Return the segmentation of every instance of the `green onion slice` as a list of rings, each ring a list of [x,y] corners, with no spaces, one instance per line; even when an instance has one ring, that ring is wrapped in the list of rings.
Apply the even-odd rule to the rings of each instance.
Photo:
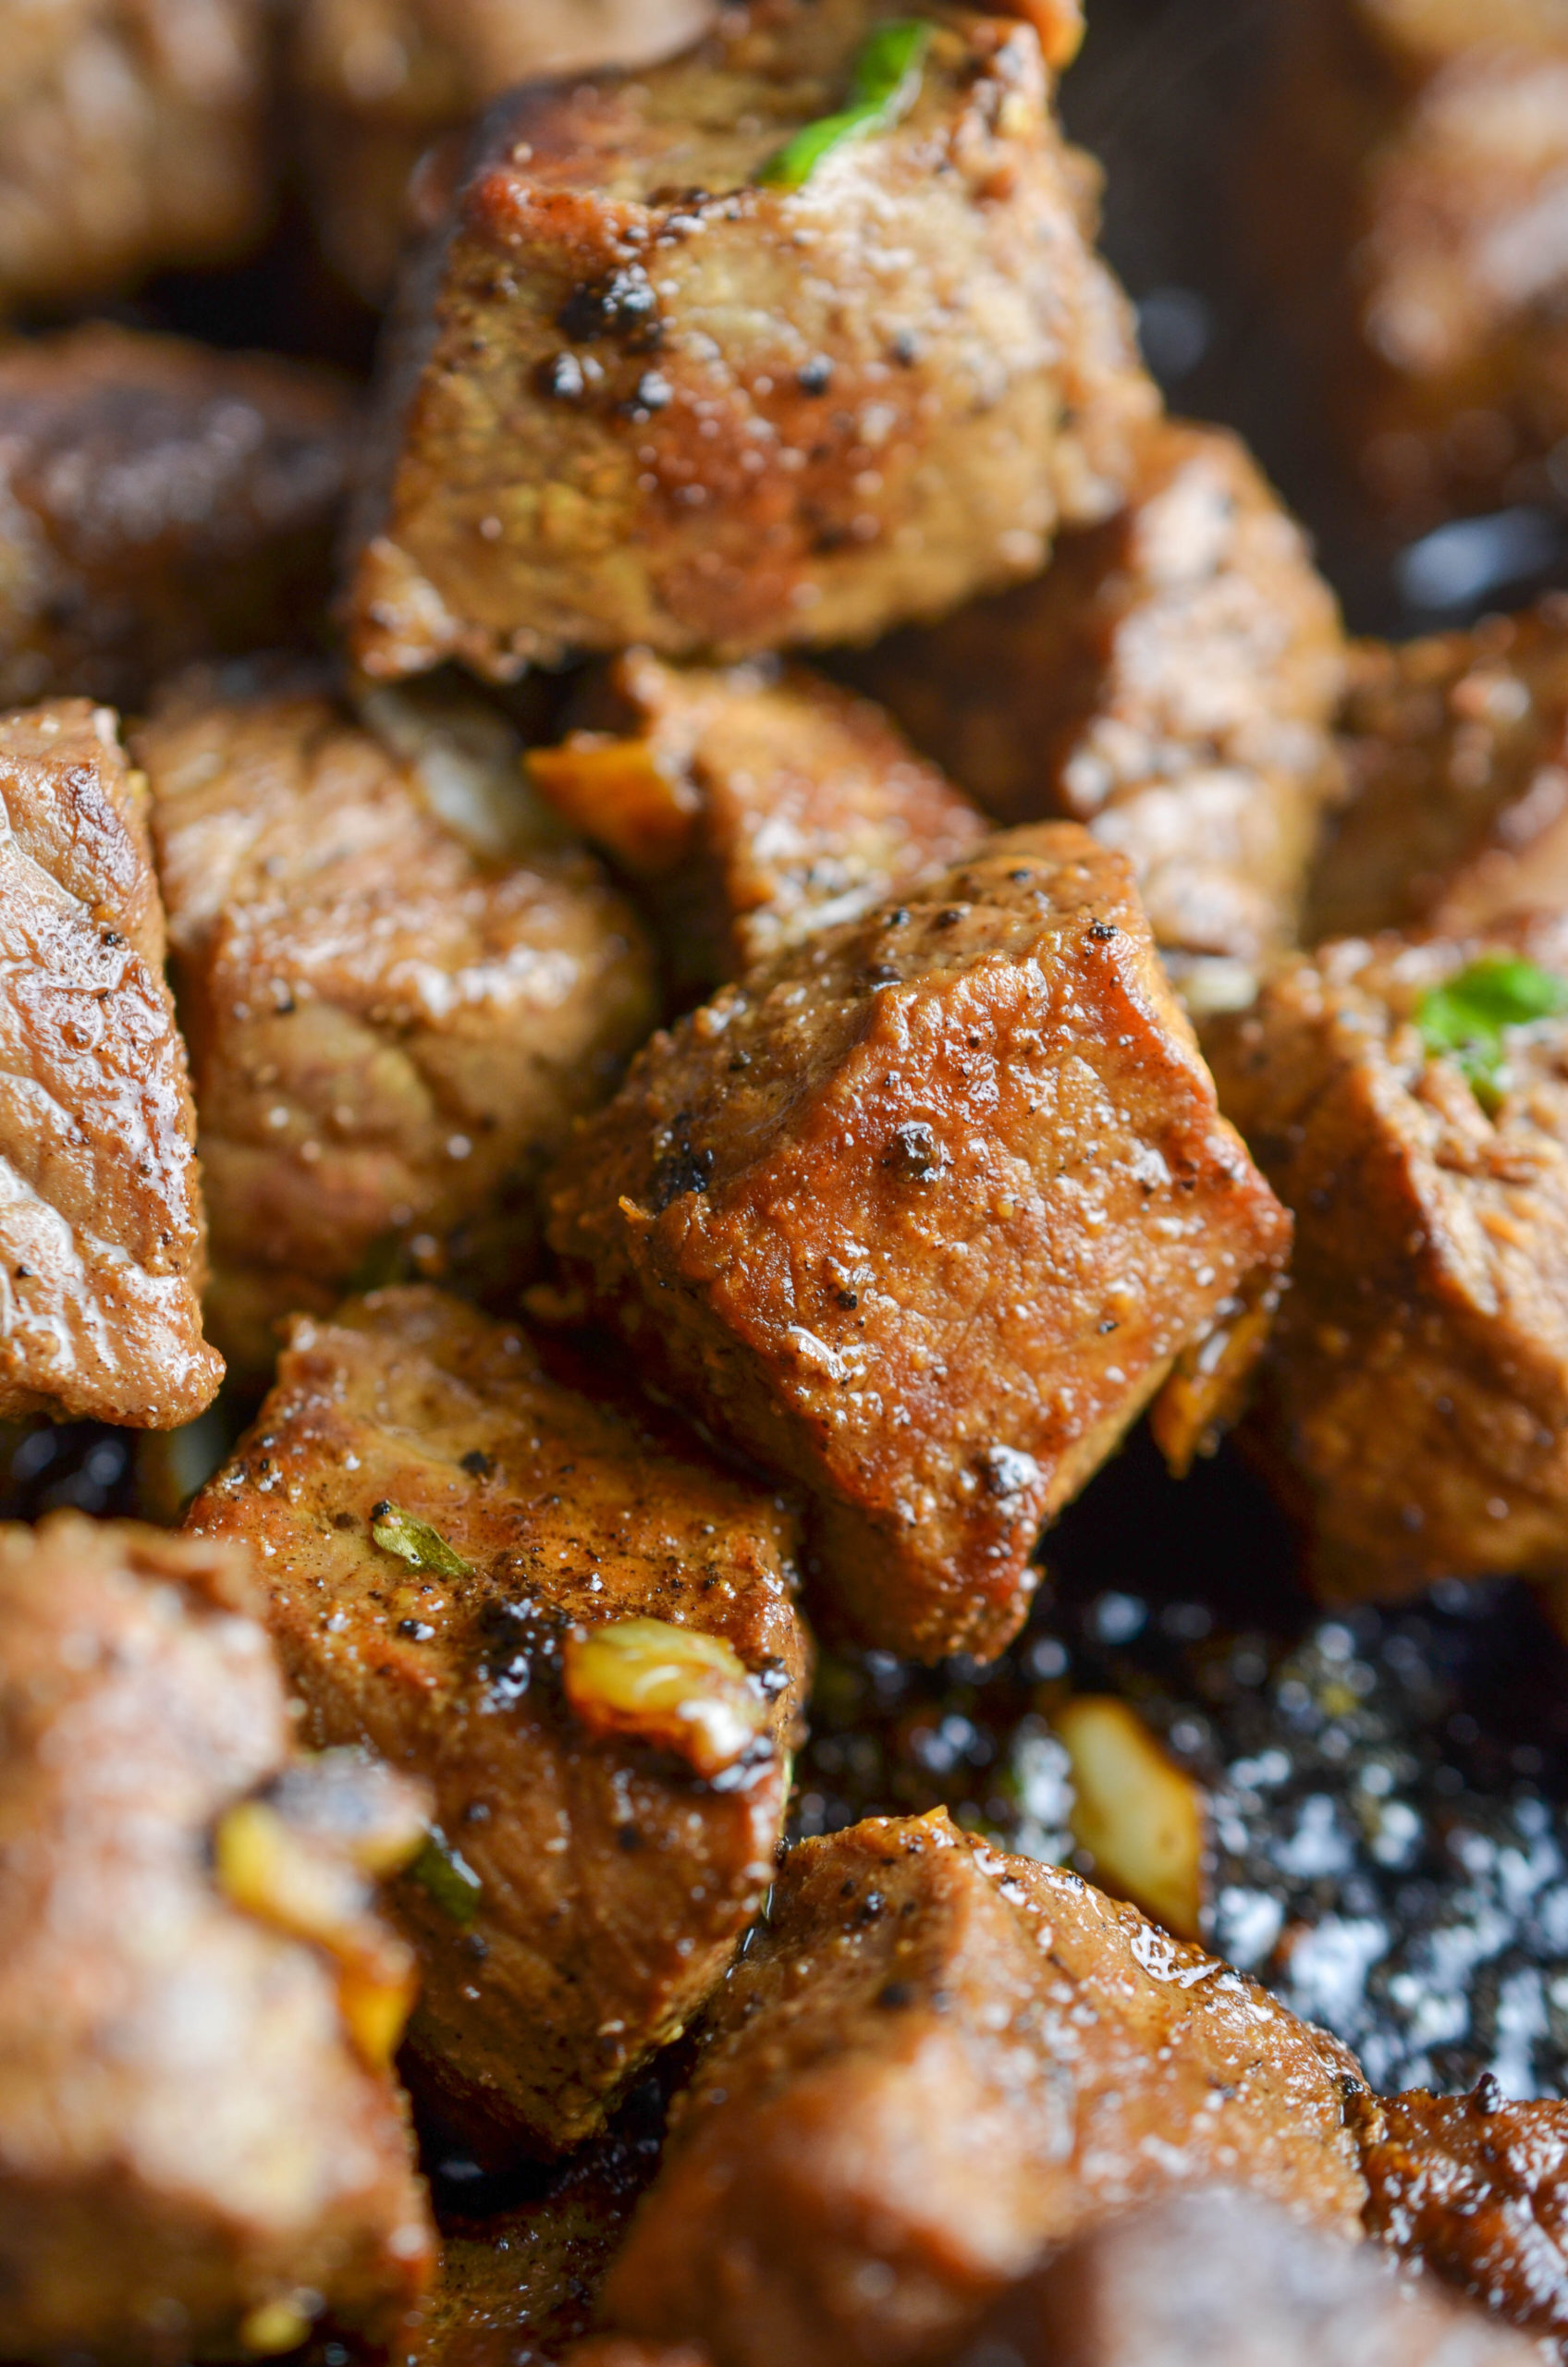
[[[1415,1023],[1429,1054],[1449,1056],[1462,1069],[1483,1109],[1495,1110],[1501,1098],[1506,1031],[1568,1012],[1568,983],[1518,956],[1487,956],[1427,992],[1415,1010]]]
[[[419,1853],[408,1869],[409,1877],[419,1883],[440,1909],[459,1925],[469,1925],[475,1919],[484,1887],[481,1879],[447,1840],[438,1827],[431,1828]]]
[[[924,19],[897,19],[881,26],[863,45],[853,64],[848,104],[843,110],[803,127],[761,167],[756,178],[762,186],[789,190],[802,188],[824,158],[847,140],[892,128],[910,112],[919,94],[925,60],[934,34],[934,25]]]

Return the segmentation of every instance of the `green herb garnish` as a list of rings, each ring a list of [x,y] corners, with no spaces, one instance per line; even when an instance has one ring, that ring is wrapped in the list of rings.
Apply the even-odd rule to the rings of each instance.
[[[433,1827],[408,1870],[409,1877],[419,1883],[444,1913],[459,1925],[469,1925],[475,1919],[484,1887],[483,1883],[437,1827]]]
[[[1452,1058],[1462,1070],[1482,1107],[1493,1111],[1501,1101],[1506,1031],[1568,1011],[1568,983],[1517,956],[1493,956],[1481,959],[1427,994],[1416,1008],[1415,1022],[1428,1052]]]
[[[848,140],[893,127],[909,113],[919,94],[924,64],[936,28],[925,19],[898,19],[882,26],[864,43],[853,64],[848,104],[843,110],[802,128],[762,166],[756,177],[762,186],[791,190],[803,186],[821,161],[833,150]]]
[[[472,1576],[472,1565],[431,1526],[386,1500],[372,1507],[371,1532],[375,1544],[418,1569],[454,1580]]]

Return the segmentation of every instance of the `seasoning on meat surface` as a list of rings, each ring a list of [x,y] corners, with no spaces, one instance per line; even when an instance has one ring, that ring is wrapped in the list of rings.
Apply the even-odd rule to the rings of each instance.
[[[496,2154],[524,2142],[560,2149],[592,2133],[652,2048],[672,2037],[717,1982],[771,1881],[805,1674],[807,1640],[793,1607],[793,1522],[779,1506],[636,1415],[551,1379],[528,1337],[429,1290],[373,1294],[328,1323],[300,1321],[254,1429],[191,1510],[196,1531],[252,1540],[270,1591],[270,1625],[317,1743],[365,1742],[433,1783],[441,1840],[396,1902],[423,1964],[423,1996],[410,2032],[418,2080],[464,2138]],[[728,1645],[766,1715],[721,1768],[668,1747],[668,1695],[655,1705],[645,1736],[582,1717],[563,1686],[562,1657],[571,1640],[634,1622]],[[688,1698],[703,1700],[702,1671],[691,1674]]]
[[[856,678],[890,707],[919,744],[992,814],[1011,824],[1055,815],[1079,821],[1132,859],[1155,934],[1164,947],[1247,960],[1291,939],[1321,812],[1339,783],[1329,728],[1343,680],[1343,649],[1335,598],[1315,570],[1305,540],[1237,438],[1219,430],[1164,422],[1140,441],[1138,469],[1125,507],[1103,524],[1063,538],[1051,567],[1034,582],[964,609],[928,630],[905,632],[855,663]]]
[[[271,180],[263,148],[270,12],[261,0],[65,0],[65,6],[8,0],[0,14],[5,78],[0,89],[0,314],[19,304],[72,302],[123,288],[165,266],[217,263],[236,257],[261,236],[269,211]]]
[[[1401,927],[1463,935],[1530,906],[1568,907],[1568,605],[1559,595],[1521,616],[1489,618],[1475,628],[1396,645],[1367,644],[1355,648],[1341,729],[1351,792],[1315,872],[1308,906],[1309,941]]]
[[[106,2361],[287,2351],[318,2318],[391,2342],[432,2273],[434,2238],[386,2058],[397,2029],[382,2017],[378,2047],[366,2046],[366,1957],[399,1967],[406,1951],[368,1913],[359,1865],[407,1849],[409,1787],[370,1769],[317,1773],[296,1755],[288,1704],[240,1553],[152,1530],[58,1514],[33,1529],[0,1529],[0,2351],[12,2358],[89,2357]],[[220,1876],[225,1830],[240,1816],[266,1817],[308,1846],[314,1921],[238,1907]]]
[[[153,787],[153,826],[183,1020],[190,1038],[215,1266],[209,1318],[227,1352],[246,1368],[270,1369],[279,1316],[326,1309],[387,1240],[413,1241],[427,1261],[494,1262],[528,1255],[533,1178],[577,1114],[603,1095],[655,1014],[651,962],[636,915],[525,789],[509,726],[477,702],[383,693],[361,729],[317,687],[197,674],[172,688],[135,742]]]
[[[124,704],[142,701],[158,675],[199,657],[307,641],[324,624],[334,533],[349,466],[352,411],[346,388],[327,374],[270,357],[238,355],[97,324],[57,336],[14,343],[0,353],[0,702],[30,700],[59,688]]]
[[[369,302],[381,303],[391,287],[410,221],[409,181],[423,153],[445,133],[467,123],[501,92],[543,76],[582,73],[603,66],[642,66],[693,42],[713,18],[713,0],[299,0],[294,12],[288,78],[301,103],[300,133],[317,223],[327,252],[350,283]]]
[[[80,700],[0,715],[0,946],[4,952],[4,1140],[0,1169],[0,1416],[87,1417],[144,1428],[171,1428],[197,1416],[216,1393],[224,1366],[202,1338],[200,1294],[205,1269],[204,1226],[194,1152],[195,1123],[185,1056],[164,977],[165,929],[147,834],[145,785],[127,769],[112,714]]]
[[[1206,1037],[1223,1104],[1297,1222],[1292,1280],[1276,1321],[1257,1411],[1274,1466],[1312,1534],[1319,1577],[1333,1589],[1392,1596],[1444,1576],[1568,1574],[1568,933],[1562,919],[1537,915],[1464,938],[1345,940],[1281,965],[1253,1012],[1217,1020]]]
[[[1129,463],[1129,435],[1158,400],[1137,361],[1123,299],[1084,240],[1091,170],[1060,141],[1035,31],[1014,19],[937,6],[880,104],[851,105],[860,73],[900,31],[896,0],[760,0],[724,11],[712,39],[670,65],[634,76],[532,87],[492,114],[442,229],[404,283],[350,607],[355,657],[378,677],[414,673],[451,656],[499,678],[576,649],[735,657],[798,643],[859,639],[1035,571],[1057,527],[1114,509]]]
[[[1071,824],[999,835],[978,855],[864,920],[827,930],[652,1039],[614,1102],[585,1123],[556,1170],[550,1236],[597,1308],[619,1327],[650,1376],[754,1460],[808,1489],[822,1601],[867,1640],[930,1661],[957,1650],[994,1656],[1022,1622],[1037,1576],[1029,1564],[1041,1527],[1108,1457],[1187,1343],[1207,1332],[1245,1276],[1284,1262],[1289,1222],[1216,1109],[1212,1085],[1157,959],[1125,862]]]
[[[1356,2234],[1366,2192],[1341,2091],[1356,2080],[1354,2058],[1243,1977],[1105,1898],[1079,1877],[975,1844],[938,1812],[924,1820],[876,1820],[796,1848],[784,1861],[766,1924],[717,1999],[693,2081],[674,2104],[664,2163],[605,2287],[605,2317],[632,2334],[704,2342],[724,2367],[810,2367],[861,2357],[895,2362],[940,2359],[1044,2250],[1169,2187],[1220,2177],[1260,2193],[1342,2237]]]
[[[1438,2097],[1418,2090],[1390,2099],[1357,2098],[1351,2106],[1370,2193],[1366,2220],[1370,2233],[1403,2257],[1477,2300],[1496,2316],[1534,2335],[1555,2351],[1568,2336],[1568,2106],[1558,2101],[1506,2102],[1495,2080],[1487,2077],[1468,2097]]]
[[[1426,2288],[1414,2292],[1365,2249],[1336,2241],[1246,2192],[1217,2187],[1160,2201],[1088,2233],[1009,2294],[955,2365],[981,2367],[984,2361],[1021,2367],[1527,2367],[1540,2356],[1531,2344]]]
[[[578,713],[609,728],[575,730],[559,748],[532,752],[531,778],[569,820],[646,884],[676,985],[703,992],[742,974],[824,926],[856,916],[971,852],[988,832],[985,817],[932,767],[918,758],[881,712],[801,667],[670,668],[643,650],[623,656],[580,702]]]

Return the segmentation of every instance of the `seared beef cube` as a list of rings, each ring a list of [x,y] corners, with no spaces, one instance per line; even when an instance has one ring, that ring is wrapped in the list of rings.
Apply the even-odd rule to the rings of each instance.
[[[1568,2105],[1559,2101],[1506,2103],[1489,2077],[1469,2097],[1437,2097],[1418,2089],[1390,2099],[1361,2098],[1352,2107],[1370,2195],[1366,2214],[1367,2230],[1410,2263],[1472,2296],[1492,2313],[1539,2338],[1552,2356],[1568,2336]]]
[[[407,1992],[406,1950],[367,1913],[360,1867],[396,1860],[417,1836],[423,1806],[362,1770],[312,1769],[295,1759],[288,1703],[265,1635],[253,1618],[245,1558],[227,1548],[61,1514],[34,1528],[0,1528],[0,2354],[134,2361],[291,2349],[319,2312],[383,2342],[394,2340],[432,2269],[433,2235],[387,2063]]]
[[[1565,265],[1553,212],[1568,153],[1568,50],[1555,0],[1490,0],[1444,10],[1371,0],[1314,0],[1292,13],[1274,96],[1259,116],[1247,205],[1275,304],[1295,330],[1305,363],[1323,374],[1325,399],[1355,460],[1363,487],[1400,534],[1417,534],[1453,512],[1551,496],[1550,456],[1568,427],[1568,335],[1564,329]]]
[[[1168,2188],[1224,2177],[1346,2237],[1356,2233],[1365,2192],[1341,2098],[1353,2058],[1245,1979],[1102,1896],[1078,1876],[977,1845],[938,1812],[921,1820],[875,1820],[791,1851],[776,1887],[769,1920],[717,1999],[692,2085],[675,2102],[665,2160],[604,2289],[606,2318],[635,2335],[705,2342],[724,2367],[816,2367],[854,2358],[896,2362],[943,2359],[1006,2284],[1086,2227]]]
[[[671,668],[646,652],[631,652],[582,700],[580,711],[613,728],[573,731],[560,747],[533,752],[531,777],[568,819],[649,886],[669,968],[679,987],[704,991],[757,965],[821,927],[860,914],[974,849],[989,827],[974,807],[913,752],[880,711],[802,668]]]
[[[1568,336],[1562,320],[1568,274],[1550,217],[1568,159],[1568,61],[1558,28],[1556,48],[1533,55],[1485,42],[1452,59],[1400,110],[1366,160],[1360,192],[1354,327],[1365,352],[1363,409],[1357,425],[1367,482],[1419,521],[1452,506],[1484,507],[1548,487],[1544,463],[1568,430]]]
[[[312,686],[239,689],[200,674],[173,691],[135,742],[153,786],[153,823],[183,1019],[190,1043],[216,1273],[210,1311],[215,1335],[245,1367],[271,1367],[275,1318],[292,1310],[327,1311],[366,1258],[393,1236],[439,1261],[444,1235],[483,1223],[499,1203],[521,1257],[531,1233],[531,1179],[578,1113],[609,1089],[617,1064],[655,1018],[650,959],[639,923],[596,865],[526,793],[510,728],[483,706],[382,694],[377,730],[360,728]]]
[[[393,281],[410,215],[409,179],[423,151],[442,135],[467,123],[501,92],[541,76],[585,72],[605,65],[641,66],[679,50],[698,37],[714,16],[714,0],[297,0],[289,57],[290,78],[301,112],[300,130],[315,217],[326,253],[352,285],[372,303],[383,302]]]
[[[217,263],[241,253],[263,230],[270,200],[263,136],[270,12],[261,0],[70,0],[43,6],[12,0],[3,13],[4,81],[0,88],[0,313],[18,304],[73,301],[124,287],[165,265]]]
[[[663,1387],[753,1459],[808,1489],[825,1605],[871,1643],[927,1659],[998,1652],[1022,1622],[1036,1576],[1029,1564],[1041,1527],[1103,1463],[1185,1346],[1207,1333],[1246,1276],[1284,1261],[1289,1222],[1216,1108],[1211,1081],[1159,966],[1126,862],[1071,824],[994,838],[982,853],[864,920],[827,930],[652,1039],[614,1102],[584,1124],[557,1170],[549,1232],[573,1273]]]
[[[1050,570],[1034,582],[891,641],[856,663],[856,675],[986,810],[1011,823],[1056,815],[1080,821],[1131,857],[1157,938],[1167,947],[1251,961],[1272,945],[1290,942],[1321,810],[1338,779],[1329,730],[1343,675],[1343,652],[1336,605],[1302,537],[1240,442],[1224,432],[1170,422],[1145,437],[1127,505],[1103,525],[1063,538]]]
[[[1355,651],[1341,728],[1351,796],[1316,871],[1307,913],[1312,940],[1402,927],[1463,934],[1529,906],[1568,905],[1568,603],[1550,597],[1530,615],[1489,619],[1476,628],[1399,645],[1366,644]]]
[[[165,937],[148,839],[144,785],[128,770],[110,711],[68,700],[0,717],[0,951],[4,951],[0,1020],[4,1159],[0,1163],[0,1419],[37,1413],[168,1429],[196,1417],[215,1394],[224,1366],[202,1338],[200,1294],[204,1275],[204,1227],[194,1151],[195,1123],[184,1051],[163,973]]]
[[[97,325],[13,346],[0,355],[0,700],[33,699],[55,688],[140,704],[159,674],[198,657],[305,640],[324,620],[334,533],[349,463],[352,413],[346,390],[330,375],[270,357],[223,354],[190,343]]]
[[[1245,2192],[1211,2189],[1156,2203],[1088,2234],[1013,2290],[955,2362],[960,2367],[1526,2367],[1539,2355],[1529,2344],[1426,2289],[1414,2293],[1363,2250],[1328,2238]]]
[[[1395,1595],[1442,1576],[1568,1575],[1568,929],[1545,916],[1463,939],[1343,941],[1281,967],[1253,1012],[1216,1021],[1206,1040],[1224,1106],[1297,1221],[1292,1281],[1277,1318],[1260,1406],[1263,1440],[1313,1537],[1320,1578],[1332,1589]],[[1498,1012],[1535,1019],[1530,1025],[1491,1027]]]
[[[270,1625],[318,1743],[362,1741],[433,1783],[443,1841],[424,1887],[405,1880],[398,1912],[423,1961],[423,1993],[411,2032],[419,2085],[438,2094],[446,2120],[493,2154],[521,2141],[563,2148],[591,2133],[649,2051],[674,2035],[717,1981],[772,1878],[807,1653],[793,1601],[793,1523],[779,1506],[633,1416],[549,1378],[529,1339],[433,1291],[374,1294],[329,1323],[300,1322],[253,1432],[191,1509],[198,1532],[254,1539],[270,1592]]]
[[[1128,465],[1128,434],[1157,404],[1134,352],[1124,301],[1086,243],[1088,168],[1060,143],[1035,31],[1010,18],[933,6],[924,50],[898,0],[756,0],[724,11],[710,40],[654,71],[532,86],[493,111],[442,229],[405,282],[351,605],[353,651],[372,675],[403,676],[453,656],[498,678],[569,653],[646,644],[664,656],[741,656],[790,644],[856,640],[1035,571],[1057,525],[1113,509]],[[841,112],[874,68],[887,80],[882,113],[807,164],[801,137]]]

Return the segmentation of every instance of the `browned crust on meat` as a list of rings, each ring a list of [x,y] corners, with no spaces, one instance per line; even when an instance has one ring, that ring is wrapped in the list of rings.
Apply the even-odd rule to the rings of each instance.
[[[551,1240],[661,1384],[747,1453],[810,1490],[823,1605],[870,1641],[924,1657],[998,1650],[1025,1613],[1037,1532],[1108,1455],[1171,1365],[1252,1269],[1283,1262],[1288,1223],[1218,1110],[1195,1043],[1162,975],[1125,865],[1073,824],[1000,835],[978,855],[864,920],[825,932],[651,1041],[615,1101],[583,1127],[557,1171]]]
[[[843,146],[797,191],[754,186],[754,176],[784,139],[839,104],[861,39],[898,0],[765,0],[725,14],[713,39],[673,65],[640,75],[533,87],[495,112],[447,225],[403,289],[403,337],[384,387],[382,438],[348,616],[357,660],[378,676],[413,672],[451,656],[500,677],[569,651],[646,644],[666,656],[739,656],[794,643],[864,638],[1037,568],[1058,519],[1104,514],[1125,473],[1127,432],[1154,410],[1120,296],[1084,242],[1086,174],[1055,133],[1036,35],[1015,21],[941,7],[917,105],[896,129]],[[896,251],[883,235],[889,206],[900,212]]]
[[[1305,872],[1323,807],[1339,785],[1330,729],[1343,678],[1343,646],[1336,604],[1301,534],[1238,438],[1219,430],[1170,421],[1143,436],[1127,504],[1103,524],[1062,537],[1050,568],[1035,581],[888,642],[854,664],[855,678],[889,705],[913,739],[992,814],[1009,823],[1054,816],[1077,820],[1132,859],[1157,938],[1168,947],[1250,960],[1293,938]]]
[[[1498,1106],[1488,1112],[1452,1060],[1429,1057],[1415,1019],[1424,994],[1481,957],[1520,955],[1568,978],[1568,944],[1560,917],[1541,915],[1464,938],[1347,939],[1280,966],[1253,1012],[1214,1022],[1204,1036],[1224,1106],[1297,1222],[1292,1277],[1276,1321],[1253,1436],[1310,1533],[1318,1581],[1329,1590],[1396,1597],[1443,1575],[1562,1576],[1568,1563],[1568,1024],[1548,1019],[1512,1044]]]
[[[170,1428],[199,1414],[215,1393],[224,1366],[202,1338],[200,1294],[205,1269],[204,1223],[194,1151],[195,1121],[182,1043],[163,972],[164,927],[147,832],[145,782],[128,771],[111,713],[80,700],[0,716],[0,810],[8,828],[0,849],[0,925],[6,986],[0,999],[0,1106],[5,1115],[0,1216],[0,1415],[89,1416],[143,1428]]]
[[[300,1322],[255,1427],[190,1513],[197,1533],[251,1539],[269,1596],[269,1624],[318,1743],[363,1741],[433,1783],[442,1830],[484,1886],[467,1923],[405,1880],[396,1909],[423,1962],[423,1993],[410,2033],[415,2074],[446,2119],[494,2159],[521,2149],[559,2150],[590,2136],[651,2049],[673,2037],[719,1979],[770,1881],[806,1674],[808,1643],[793,1606],[794,1523],[787,1511],[619,1403],[552,1380],[529,1336],[434,1292],[409,1288],[351,1303],[334,1323]],[[668,1752],[587,1730],[561,1698],[562,1639],[570,1630],[652,1616],[724,1637],[764,1688],[767,1729],[750,1757],[710,1783]],[[408,1568],[371,1538],[376,1505],[387,1503],[431,1526],[471,1569],[456,1579]]]
[[[239,2331],[250,2312],[314,2294],[303,2315],[329,2307],[339,2324],[392,2342],[434,2268],[434,2238],[394,2082],[353,2054],[330,1956],[230,1904],[211,1870],[214,1833],[223,1816],[293,1764],[293,1721],[265,1634],[244,1613],[255,1598],[245,1557],[228,1546],[60,1514],[31,1529],[0,1528],[0,2350],[14,2358],[84,2356],[130,2365],[188,2349],[208,2356],[243,2355]]]
[[[784,1863],[766,1925],[719,1996],[695,2077],[676,2105],[664,2164],[605,2287],[606,2318],[641,2336],[705,2343],[724,2367],[821,2367],[851,2358],[910,2363],[945,2360],[1002,2287],[1051,2246],[1168,2187],[1223,2175],[1344,2236],[1355,2231],[1366,2192],[1342,2105],[1356,2067],[1343,2049],[1198,1949],[1176,1943],[1074,1875],[979,1846],[938,1812],[921,1820],[876,1820],[797,1847]]]
[[[306,643],[324,628],[337,513],[349,473],[353,411],[348,388],[328,373],[272,357],[223,353],[186,341],[94,324],[54,337],[15,342],[0,353],[0,703],[38,697],[56,688],[140,705],[159,676],[197,657]]]

